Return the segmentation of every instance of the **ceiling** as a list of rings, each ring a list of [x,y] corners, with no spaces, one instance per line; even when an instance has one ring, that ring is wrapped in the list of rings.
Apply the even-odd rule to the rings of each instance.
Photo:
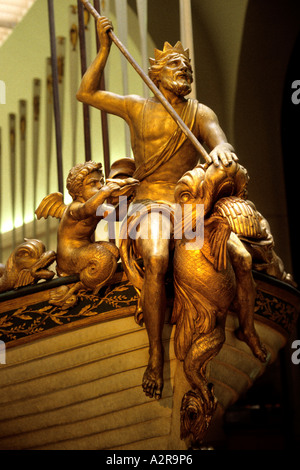
[[[37,0],[0,0],[0,47],[10,34],[14,28],[21,20],[28,10],[33,4]]]

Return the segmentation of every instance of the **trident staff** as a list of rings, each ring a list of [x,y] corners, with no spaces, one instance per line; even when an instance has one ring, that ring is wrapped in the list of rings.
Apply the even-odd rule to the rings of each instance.
[[[177,113],[172,106],[163,95],[153,82],[146,74],[143,70],[138,64],[112,30],[111,29],[108,33],[111,39],[127,59],[129,62],[141,77],[156,97],[161,103],[169,113],[183,132],[190,140],[193,144],[199,153],[200,153],[207,163],[211,163],[212,159],[197,139]],[[90,3],[88,0],[81,0],[85,7],[92,15],[95,19],[99,19],[100,15]]]

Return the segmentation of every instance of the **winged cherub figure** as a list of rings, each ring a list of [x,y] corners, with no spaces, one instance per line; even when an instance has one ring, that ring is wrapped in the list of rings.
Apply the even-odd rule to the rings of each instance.
[[[80,281],[70,289],[63,287],[51,298],[51,303],[56,305],[73,306],[77,299],[75,293],[81,289],[92,290],[96,294],[102,286],[109,281],[115,272],[119,255],[119,250],[113,243],[104,241],[91,241],[99,221],[107,215],[108,211],[101,211],[102,216],[97,215],[97,210],[109,196],[125,195],[131,192],[137,182],[133,178],[108,180],[105,185],[102,170],[102,164],[90,161],[78,164],[70,170],[67,180],[67,189],[73,200],[70,204],[66,205],[63,201],[63,195],[59,192],[50,194],[43,199],[36,211],[37,218],[52,216],[60,219],[57,237],[57,275],[62,276],[79,275]]]

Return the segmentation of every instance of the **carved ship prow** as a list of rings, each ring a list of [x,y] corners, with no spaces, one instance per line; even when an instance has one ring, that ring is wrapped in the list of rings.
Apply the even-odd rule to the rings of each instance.
[[[85,292],[79,295],[79,303],[66,311],[48,303],[52,291],[63,284],[77,282],[74,278],[58,278],[0,294],[1,339],[6,345],[6,355],[2,354],[0,369],[1,390],[0,449],[131,450],[183,450],[189,448],[190,442],[180,439],[180,407],[183,394],[190,388],[184,375],[181,362],[176,359],[174,352],[174,329],[167,313],[164,328],[165,365],[164,370],[165,381],[162,398],[158,400],[146,398],[141,386],[143,374],[148,361],[148,338],[145,328],[138,325],[134,319],[137,298],[135,289],[128,281],[120,264],[112,281],[96,295]],[[268,361],[264,364],[254,357],[248,346],[234,335],[239,323],[234,313],[228,313],[226,325],[226,341],[218,355],[211,361],[208,373],[218,404],[214,419],[209,430],[208,439],[213,439],[215,427],[219,425],[225,410],[242,396],[276,359],[279,351],[285,346],[294,328],[300,308],[300,292],[288,284],[266,275],[253,271],[257,289],[255,312],[255,326],[269,353]],[[173,293],[169,292],[170,306]]]

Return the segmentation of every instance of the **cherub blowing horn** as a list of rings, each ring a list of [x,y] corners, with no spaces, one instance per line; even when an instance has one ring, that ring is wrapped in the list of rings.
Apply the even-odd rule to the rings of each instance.
[[[78,274],[80,281],[70,289],[65,286],[57,290],[52,296],[50,303],[66,307],[72,306],[77,300],[76,292],[82,289],[91,290],[95,293],[110,280],[116,270],[119,253],[118,249],[113,243],[104,241],[92,242],[92,237],[99,222],[110,210],[106,205],[107,211],[103,211],[101,216],[97,216],[97,210],[109,196],[129,194],[133,191],[137,181],[132,178],[109,180],[105,185],[101,168],[103,164],[90,161],[76,166],[70,170],[67,180],[67,188],[73,200],[69,205],[64,204],[62,193],[52,193],[43,199],[36,211],[37,218],[52,216],[60,219],[57,238],[57,275],[62,276],[67,276]]]

